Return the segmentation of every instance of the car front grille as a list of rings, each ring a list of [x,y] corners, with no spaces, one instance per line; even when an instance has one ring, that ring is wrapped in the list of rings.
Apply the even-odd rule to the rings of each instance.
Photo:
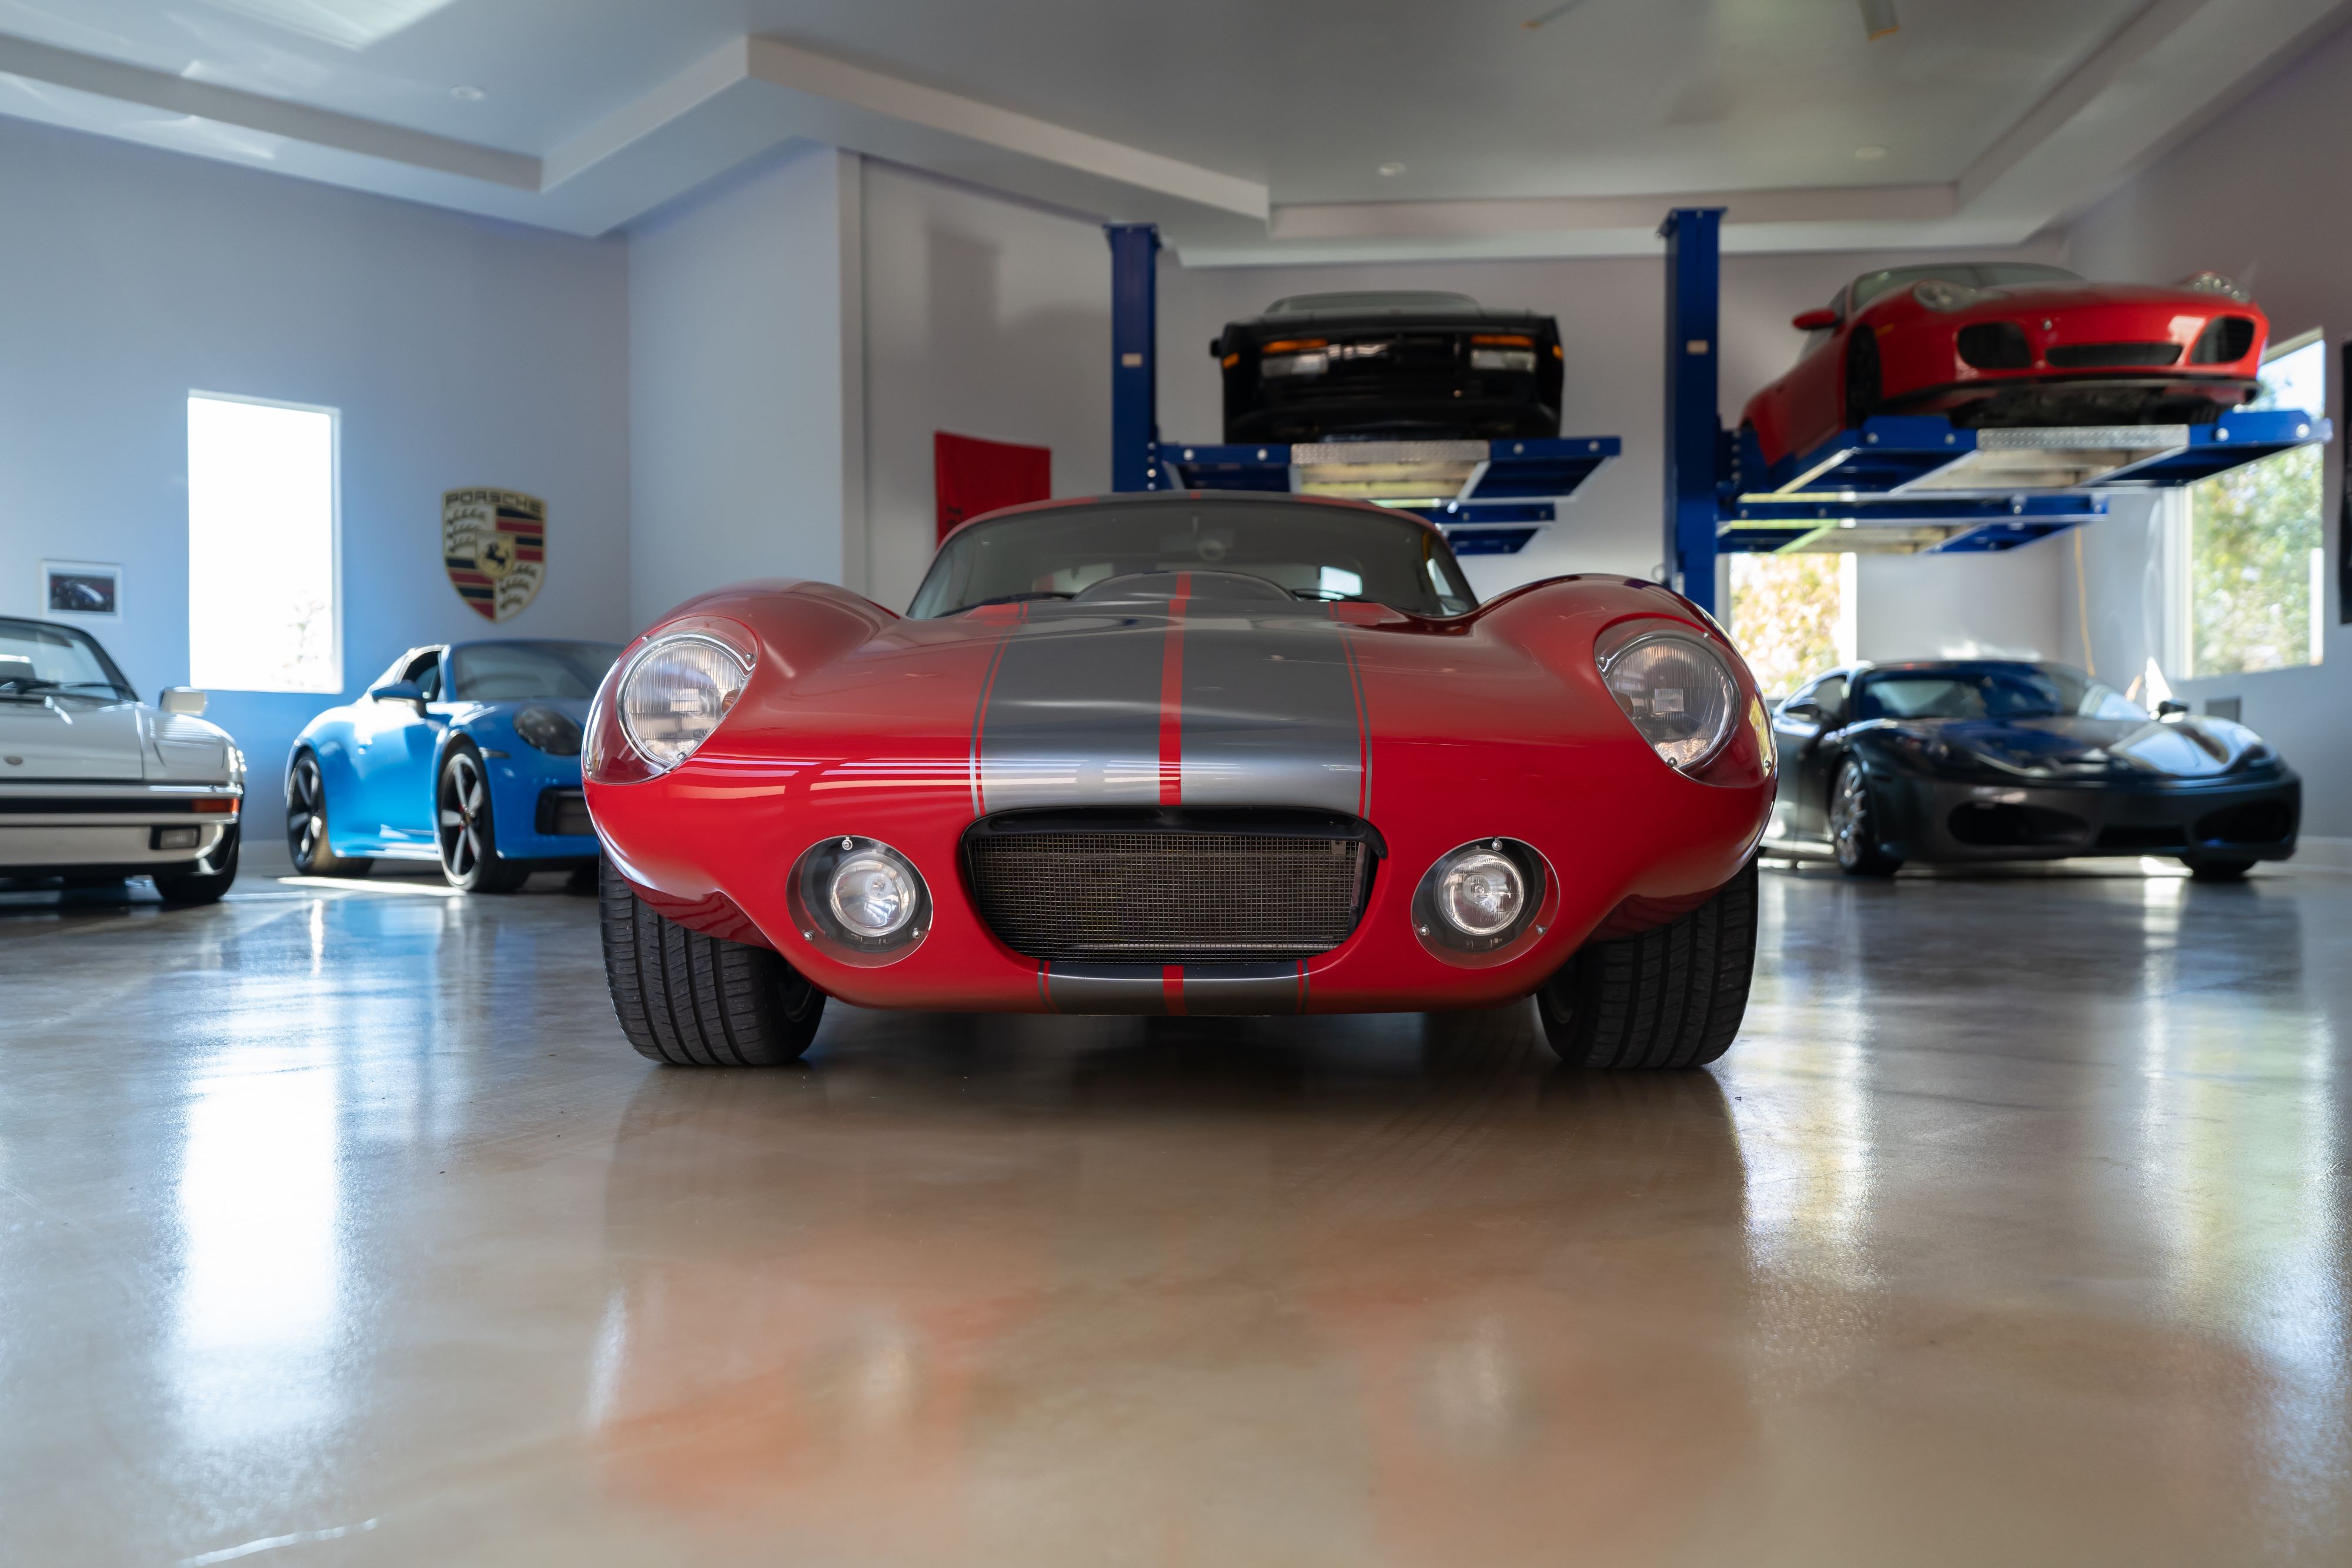
[[[2168,342],[2117,342],[2052,346],[2045,350],[2045,358],[2053,367],[2064,368],[2170,366],[2179,361],[2182,352],[2179,344]]]
[[[534,826],[540,834],[549,836],[589,835],[595,831],[584,800],[584,791],[577,789],[551,788],[542,791],[538,802]]]
[[[1033,958],[1132,963],[1240,961],[1307,957],[1331,950],[1348,938],[1361,912],[1377,854],[1370,829],[1351,819],[1300,813],[1104,811],[1005,814],[976,823],[964,842],[971,883],[982,917],[1007,947]]]

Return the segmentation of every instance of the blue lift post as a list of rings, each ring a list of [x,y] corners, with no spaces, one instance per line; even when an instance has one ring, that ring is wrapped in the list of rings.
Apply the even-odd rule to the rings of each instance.
[[[1718,408],[1719,231],[1723,207],[1673,208],[1659,232],[1666,246],[1664,563],[1673,587],[1710,613],[1715,613],[1720,429]]]
[[[1156,225],[1105,225],[1113,263],[1112,331],[1112,489],[1120,493],[1160,488],[1156,409],[1156,269],[1160,241]]]

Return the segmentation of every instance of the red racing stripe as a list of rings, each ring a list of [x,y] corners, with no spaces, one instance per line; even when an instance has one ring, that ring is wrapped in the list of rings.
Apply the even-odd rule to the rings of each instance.
[[[1172,1016],[1185,1016],[1183,991],[1183,969],[1181,966],[1171,965],[1162,967],[1163,996],[1169,1014]]]
[[[1176,591],[1168,604],[1169,622],[1164,641],[1160,716],[1160,803],[1170,806],[1181,804],[1182,617],[1190,594],[1190,572],[1178,572]],[[1181,1013],[1181,994],[1173,1009]]]

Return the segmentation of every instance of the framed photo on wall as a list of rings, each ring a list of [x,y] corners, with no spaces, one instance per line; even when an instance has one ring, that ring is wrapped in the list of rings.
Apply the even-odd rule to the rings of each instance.
[[[46,560],[40,563],[42,612],[45,616],[86,620],[121,620],[122,568],[115,564]]]

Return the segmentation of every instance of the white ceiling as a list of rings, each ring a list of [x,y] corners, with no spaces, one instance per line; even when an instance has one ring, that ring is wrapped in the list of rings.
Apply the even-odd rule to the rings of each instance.
[[[1869,40],[1855,0],[1579,0],[1531,30],[1558,0],[0,0],[0,111],[582,234],[614,228],[781,141],[812,137],[1104,217],[1159,221],[1190,264],[1454,256],[1611,254],[1643,248],[1670,200],[1727,201],[1727,246],[1749,249],[2014,242],[2076,209],[2344,18],[2341,0],[1898,0],[1900,32]]]

